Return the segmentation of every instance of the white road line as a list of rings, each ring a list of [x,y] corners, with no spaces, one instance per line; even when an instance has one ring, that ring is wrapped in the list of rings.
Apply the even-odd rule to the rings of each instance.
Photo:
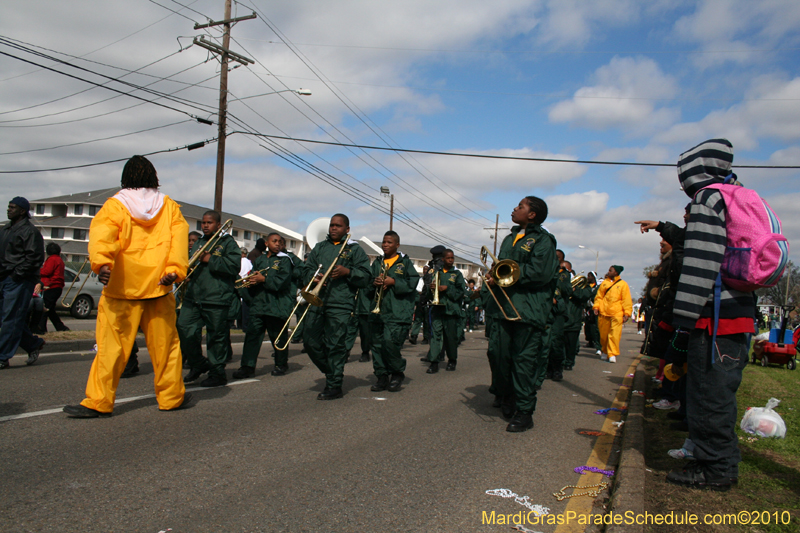
[[[58,408],[0,417],[0,422],[4,422],[13,420],[29,418],[53,414],[62,413],[64,405]],[[155,398],[155,394],[148,394],[146,395],[116,399],[115,405],[149,398]],[[260,382],[259,379],[251,378],[253,379],[238,380],[227,385],[228,386],[233,386],[251,383]],[[204,391],[212,390],[215,388],[195,387],[185,389],[187,392]]]

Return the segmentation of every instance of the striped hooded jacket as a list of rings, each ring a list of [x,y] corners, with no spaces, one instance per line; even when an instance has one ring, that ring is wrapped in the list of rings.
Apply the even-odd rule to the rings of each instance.
[[[681,154],[677,166],[680,183],[685,193],[691,198],[690,218],[686,230],[684,259],[675,299],[673,325],[685,329],[693,329],[699,317],[713,317],[714,284],[721,267],[727,241],[725,204],[721,193],[714,189],[703,189],[709,185],[721,183],[730,175],[733,158],[732,144],[727,139],[711,139]],[[753,318],[755,311],[753,294],[730,289],[723,282],[721,296],[720,319]]]

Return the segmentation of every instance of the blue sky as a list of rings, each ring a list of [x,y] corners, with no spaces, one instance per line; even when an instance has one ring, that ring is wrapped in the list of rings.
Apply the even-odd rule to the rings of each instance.
[[[674,163],[681,152],[708,138],[727,137],[735,144],[735,164],[800,165],[800,3],[793,1],[582,1],[462,0],[385,2],[300,0],[289,3],[257,0],[234,5],[237,16],[256,10],[260,17],[234,26],[232,48],[257,62],[229,72],[230,112],[239,124],[261,133],[422,150],[565,159]],[[552,211],[546,223],[578,271],[592,269],[598,251],[601,271],[620,263],[634,291],[643,287],[642,268],[658,261],[658,236],[639,234],[632,221],[643,218],[679,221],[687,197],[678,189],[675,169],[490,160],[355,150],[280,141],[280,145],[386,206],[377,189],[390,186],[399,210],[473,256],[488,240],[496,212],[507,227],[511,209],[525,194],[545,197]],[[193,31],[193,23],[222,18],[223,1],[132,0],[53,2],[35,0],[1,8],[0,35],[81,58],[52,55],[96,72],[119,77],[125,70],[142,69],[123,78],[139,86],[156,81],[152,76],[175,77],[150,87],[192,100],[212,111],[216,106],[219,64],[197,45],[175,54],[196,35],[219,38],[219,31]],[[41,169],[97,162],[185,145],[215,136],[215,128],[193,122],[185,115],[150,103],[119,111],[138,102],[127,95],[99,103],[115,94],[100,87],[40,106],[90,87],[85,84],[0,55],[0,138],[3,142],[0,170]],[[241,214],[250,212],[302,232],[311,220],[340,210],[351,215],[353,234],[378,239],[387,228],[387,216],[273,156],[253,138],[235,134],[228,139],[224,209]],[[152,156],[167,195],[201,205],[212,205],[216,144],[201,149]],[[32,199],[117,185],[121,163],[66,171],[2,175],[0,186],[8,199],[21,193]],[[776,209],[792,244],[800,238],[798,171],[741,169],[740,180],[759,191]],[[436,245],[433,238],[396,223],[405,243]],[[312,90],[312,97],[286,93],[233,102],[234,98],[299,87]],[[54,63],[0,44],[0,51],[49,65]],[[50,150],[40,149],[120,135],[124,137]],[[127,133],[164,126],[138,135]]]

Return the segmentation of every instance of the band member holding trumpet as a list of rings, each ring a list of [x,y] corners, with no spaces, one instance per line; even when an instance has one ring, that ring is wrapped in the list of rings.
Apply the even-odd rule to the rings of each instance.
[[[86,398],[78,405],[66,405],[63,411],[73,418],[91,418],[111,416],[114,407],[116,390],[140,326],[144,333],[153,367],[156,398],[160,409],[165,411],[188,407],[190,398],[181,379],[181,349],[175,325],[176,313],[172,285],[186,276],[188,259],[187,248],[188,226],[177,203],[158,191],[159,184],[155,168],[145,157],[135,155],[124,166],[121,182],[122,190],[106,202],[91,222],[88,250],[92,269],[105,286],[98,307],[96,327],[97,353],[91,368],[86,389]]]
[[[372,265],[374,303],[370,314],[372,338],[373,368],[378,382],[370,388],[376,392],[386,390],[393,392],[399,391],[405,376],[406,361],[401,354],[401,349],[412,320],[416,298],[416,288],[419,278],[411,260],[407,255],[398,252],[400,241],[399,235],[393,231],[389,231],[384,234],[382,244],[383,256],[376,258]]]
[[[277,233],[271,233],[266,238],[267,252],[257,257],[253,263],[252,272],[239,283],[245,292],[244,299],[248,301],[249,309],[248,326],[245,337],[240,368],[231,376],[236,379],[252,377],[255,373],[255,366],[266,331],[275,349],[275,366],[272,376],[284,376],[288,368],[288,351],[285,347],[288,335],[285,331],[278,339],[283,325],[290,315],[295,299],[291,283],[293,264],[291,258],[281,251],[281,236]]]
[[[434,273],[433,280],[429,287],[431,295],[432,336],[428,358],[430,365],[426,373],[430,374],[437,373],[440,354],[446,353],[448,360],[446,371],[455,371],[457,362],[457,351],[459,340],[459,328],[461,316],[462,303],[466,294],[466,285],[462,273],[454,267],[454,251],[446,248],[443,255],[441,269]]]
[[[204,387],[226,386],[225,364],[230,342],[230,333],[228,316],[236,294],[234,284],[240,272],[241,251],[233,237],[222,231],[221,216],[218,211],[210,210],[204,213],[201,223],[203,237],[199,239],[192,250],[192,256],[202,251],[197,264],[189,276],[177,325],[182,349],[191,371],[183,378],[186,383],[195,381],[207,371],[209,377],[199,384]],[[207,340],[207,358],[202,353],[202,330],[205,325]]]
[[[505,401],[514,400],[515,413],[506,429],[510,432],[523,432],[533,427],[532,415],[536,405],[536,392],[535,383],[546,362],[541,356],[545,349],[545,330],[553,301],[557,267],[555,238],[541,226],[548,214],[547,204],[539,197],[529,196],[522,199],[512,213],[512,221],[516,224],[502,242],[499,255],[499,260],[510,259],[517,263],[520,271],[518,281],[506,289],[510,301],[517,313],[513,316],[494,319],[499,335],[499,362],[504,378],[497,383],[506,389],[501,392]],[[492,287],[497,281],[488,273],[486,282]]]
[[[334,214],[330,221],[328,234],[325,240],[318,243],[310,253],[303,267],[303,282],[310,285],[313,280],[318,285],[311,291],[316,293],[322,306],[311,305],[304,323],[303,335],[305,348],[311,360],[326,377],[326,387],[318,396],[318,400],[331,400],[343,397],[342,386],[346,354],[345,338],[349,319],[354,307],[356,292],[368,286],[371,278],[369,259],[355,240],[349,240],[349,218],[342,214]]]

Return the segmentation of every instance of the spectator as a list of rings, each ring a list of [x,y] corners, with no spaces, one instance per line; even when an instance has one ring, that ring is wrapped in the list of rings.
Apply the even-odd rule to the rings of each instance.
[[[59,299],[65,286],[64,279],[64,275],[65,265],[60,255],[62,250],[59,245],[55,243],[49,243],[46,248],[47,258],[40,272],[41,280],[37,287],[42,293],[43,302],[46,312],[42,315],[37,327],[39,333],[47,333],[47,320],[49,319],[57,331],[69,331],[68,327],[64,325],[56,311]]]
[[[27,366],[34,364],[38,358],[40,350],[45,342],[31,333],[27,319],[30,303],[44,257],[43,239],[40,233],[30,221],[30,205],[27,199],[15,196],[8,205],[7,212],[8,223],[0,230],[0,311],[2,315],[2,326],[0,326],[0,370],[10,367],[9,361],[19,346],[28,352]]]

